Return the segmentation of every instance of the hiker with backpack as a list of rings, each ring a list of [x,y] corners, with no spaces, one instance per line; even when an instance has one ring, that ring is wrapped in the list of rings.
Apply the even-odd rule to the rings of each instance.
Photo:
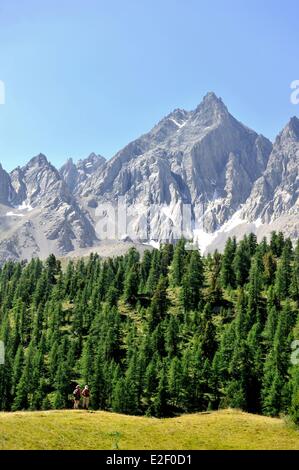
[[[84,409],[88,410],[90,398],[90,393],[88,385],[85,385],[85,386],[82,392],[83,402],[83,409]]]
[[[81,390],[79,385],[78,384],[73,392],[74,402],[74,409],[79,409],[79,407],[81,396]]]

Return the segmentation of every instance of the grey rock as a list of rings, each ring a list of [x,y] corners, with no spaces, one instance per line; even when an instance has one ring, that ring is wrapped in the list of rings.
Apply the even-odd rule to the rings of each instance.
[[[92,245],[96,240],[94,230],[86,214],[69,190],[59,173],[48,161],[44,155],[40,154],[32,159],[26,166],[12,171],[10,180],[13,191],[12,203],[14,207],[12,210],[4,209],[0,213],[0,251],[4,252],[11,251],[13,257],[17,256],[21,259],[35,256],[46,257],[52,252],[58,255],[63,255],[77,249]]]
[[[299,118],[293,117],[276,139],[266,168],[262,175],[256,182],[253,187],[249,198],[244,209],[244,217],[250,221],[259,219],[264,223],[271,223],[282,215],[294,215],[299,214]]]
[[[170,217],[157,218],[155,230],[158,240],[166,236],[173,240],[173,228],[178,222],[178,203],[191,204],[195,224],[211,233],[228,220],[232,215],[247,199],[254,183],[266,168],[272,145],[267,139],[244,126],[231,116],[223,102],[213,93],[208,93],[200,105],[193,111],[176,110],[161,121],[149,132],[127,146],[119,152],[88,180],[83,184],[81,193],[82,199],[97,201],[98,205],[108,201],[112,203],[120,196],[125,197],[128,205],[133,211],[137,206],[137,212],[134,217],[135,235],[137,239],[142,217],[139,210],[141,204],[145,210],[152,204],[169,206]]]
[[[192,111],[177,109],[170,113],[148,132],[127,145],[108,161],[99,155],[93,154],[75,164],[71,158],[59,171],[41,154],[33,158],[22,168],[18,167],[9,175],[0,165],[0,263],[7,259],[28,259],[34,256],[46,257],[52,252],[59,256],[78,256],[94,250],[107,254],[116,250],[123,251],[134,244],[141,250],[144,242],[149,243],[148,227],[150,218],[151,239],[157,241],[174,241],[183,234],[177,230],[181,223],[183,205],[188,203],[193,223],[187,235],[196,240],[205,252],[218,248],[222,249],[228,236],[233,234],[238,238],[251,231],[255,232],[260,239],[276,228],[295,240],[299,233],[298,213],[299,209],[299,120],[294,116],[272,145],[270,141],[242,124],[231,115],[222,100],[213,93],[208,93],[200,104]],[[107,203],[116,207],[120,198],[127,205],[127,218],[130,230],[117,234],[118,240],[99,240],[96,229],[101,211],[104,224]]]
[[[1,163],[0,166],[0,204],[4,204],[9,205],[14,197],[14,192],[9,174],[2,168]]]
[[[74,193],[78,191],[80,184],[84,182],[87,178],[104,165],[106,161],[105,158],[100,155],[96,155],[95,153],[91,153],[86,159],[79,160],[77,164],[74,163],[72,158],[68,159],[67,161],[59,171],[60,175],[68,187],[70,191]]]

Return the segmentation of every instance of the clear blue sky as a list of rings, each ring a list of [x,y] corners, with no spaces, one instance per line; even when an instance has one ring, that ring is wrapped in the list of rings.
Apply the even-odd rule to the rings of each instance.
[[[176,107],[194,109],[207,91],[213,91],[221,97],[235,116],[251,127],[272,139],[292,115],[299,115],[299,106],[290,104],[290,83],[299,78],[299,56],[298,0],[217,0],[0,0],[0,79],[6,84],[6,104],[0,106],[0,161],[7,170],[22,164],[40,152],[45,153],[52,162],[58,166],[71,156],[76,160],[94,151],[108,158],[130,141],[149,129],[166,114]]]

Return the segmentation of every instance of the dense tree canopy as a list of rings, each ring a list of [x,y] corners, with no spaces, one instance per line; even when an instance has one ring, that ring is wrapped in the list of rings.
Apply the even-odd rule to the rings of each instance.
[[[284,413],[299,421],[299,366],[291,362],[293,340],[299,339],[299,243],[295,247],[281,234],[273,233],[269,243],[264,239],[259,245],[252,234],[237,243],[235,239],[228,239],[223,255],[217,252],[204,258],[198,251],[185,249],[183,240],[174,246],[166,245],[159,250],[146,251],[142,257],[133,248],[124,256],[102,260],[95,253],[86,259],[64,265],[52,255],[43,264],[38,258],[26,263],[7,262],[0,269],[0,339],[5,343],[5,364],[0,366],[0,410],[10,410],[63,408],[71,406],[72,392],[77,383],[90,385],[92,408],[126,413],[155,415],[159,417],[184,412],[200,411],[230,406],[274,416]]]

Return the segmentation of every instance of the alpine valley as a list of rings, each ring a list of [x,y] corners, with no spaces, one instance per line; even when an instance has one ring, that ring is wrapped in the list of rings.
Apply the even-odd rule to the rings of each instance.
[[[273,144],[265,137],[248,128],[233,117],[221,99],[213,93],[208,93],[194,111],[177,109],[164,118],[150,131],[129,144],[108,161],[101,156],[93,153],[87,158],[76,163],[70,158],[60,170],[56,169],[43,154],[34,157],[23,167],[16,168],[9,174],[0,166],[0,264],[9,259],[19,260],[37,257],[44,259],[52,252],[57,256],[81,256],[95,251],[103,256],[121,252],[134,245],[143,250],[146,245],[175,240],[183,205],[190,205],[192,221],[190,238],[197,242],[203,253],[223,248],[227,238],[232,235],[239,239],[249,232],[255,233],[259,241],[273,231],[282,231],[294,241],[299,235],[299,120],[295,116],[288,122]],[[115,241],[101,240],[96,230],[98,210],[108,204],[116,205],[120,197],[124,198],[130,215],[130,237],[125,232]],[[155,235],[152,240],[144,236],[145,216],[152,205],[157,209],[151,222]]]

